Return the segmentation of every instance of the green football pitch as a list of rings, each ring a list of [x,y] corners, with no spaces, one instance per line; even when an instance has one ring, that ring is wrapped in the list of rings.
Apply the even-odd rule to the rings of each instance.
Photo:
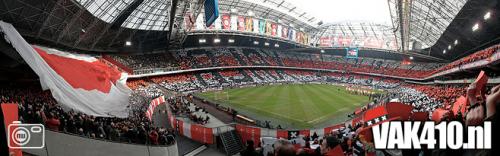
[[[347,92],[344,87],[324,84],[290,84],[288,85],[275,85],[251,87],[243,88],[227,89],[223,91],[217,91],[198,93],[197,96],[216,103],[236,109],[238,113],[262,121],[271,121],[271,125],[275,126],[279,124],[284,128],[293,129],[313,128],[331,125],[347,120],[347,114],[352,113],[355,109],[364,105],[370,101],[367,96],[354,95]]]

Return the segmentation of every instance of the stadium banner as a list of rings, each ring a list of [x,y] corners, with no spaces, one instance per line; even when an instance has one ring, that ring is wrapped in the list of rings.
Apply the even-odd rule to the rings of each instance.
[[[252,31],[253,27],[253,21],[251,17],[246,17],[245,20],[245,30],[248,32],[252,32],[253,30]]]
[[[300,31],[299,31],[297,32],[296,32],[294,40],[295,41],[299,43],[301,43],[301,35],[302,35]]]
[[[276,37],[280,37],[281,39],[282,33],[282,27],[284,26],[280,25],[277,25],[277,30]]]
[[[126,82],[128,74],[122,73],[115,68],[111,67],[94,57],[88,55],[84,55],[68,53],[49,48],[45,48],[29,45],[11,24],[0,21],[0,28],[5,35],[5,39],[10,42],[20,55],[39,77],[41,86],[45,90],[50,89],[53,97],[60,104],[64,106],[89,115],[104,117],[115,117],[124,118],[128,117],[129,111],[127,107],[129,103],[129,97],[131,90],[127,87]]]
[[[276,23],[272,23],[271,26],[272,31],[271,29],[271,35],[274,36],[278,35],[277,34],[277,24]]]
[[[330,47],[334,46],[332,44],[332,40],[330,39],[333,39],[329,36],[322,36],[324,37],[320,37],[320,47]]]
[[[320,129],[316,129],[294,130],[279,130],[271,129],[256,127],[240,124],[236,124],[235,128],[237,132],[241,137],[244,144],[247,140],[253,140],[254,142],[259,141],[259,139],[263,137],[280,138],[286,139],[290,140],[295,139],[301,136],[303,137],[312,136],[316,135],[317,136],[321,137],[332,132],[334,130],[339,129],[346,126],[343,125],[345,124],[340,124],[327,127]]]
[[[294,40],[295,36],[295,30],[292,28],[287,29],[289,30],[288,35],[288,39],[292,41],[296,41]]]
[[[180,134],[186,137],[202,143],[211,144],[215,143],[213,141],[214,134],[213,136],[213,129],[211,128],[204,127],[200,125],[196,124],[192,124],[184,122],[184,121],[176,119],[177,125],[177,130],[179,133]]]
[[[245,31],[245,18],[242,16],[238,16],[237,25],[238,23],[238,31]]]
[[[350,46],[352,41],[352,38],[348,36],[338,36],[338,45],[341,46],[345,47],[346,46]]]
[[[165,103],[165,99],[164,96],[160,96],[160,97],[153,99],[150,103],[146,112],[146,116],[151,122],[152,120],[152,118],[154,111],[158,105],[163,104],[161,103]]]
[[[259,33],[259,19],[254,18],[253,21],[253,32],[255,33]]]
[[[204,3],[204,9],[205,17],[204,15],[206,25],[204,26],[208,27],[211,27],[216,20],[219,16],[219,9],[218,0],[205,0]]]
[[[282,32],[282,36],[280,37],[284,38],[288,38],[288,27],[284,26],[283,25]]]
[[[213,132],[212,128],[203,127],[203,126],[196,124],[191,124],[190,131],[191,139],[192,139],[199,142],[209,144],[213,144]]]
[[[372,48],[382,48],[383,42],[385,41],[381,40],[380,40],[374,37],[368,37],[364,38],[363,42],[363,46],[365,47]]]
[[[259,33],[261,34],[265,34],[266,32],[266,21],[265,21],[261,19],[260,21],[259,19]]]
[[[222,29],[225,30],[230,30],[231,28],[230,16],[227,14],[223,14],[222,17]]]
[[[272,23],[270,21],[266,21],[266,25],[265,29],[266,35],[271,35],[272,33]]]
[[[239,29],[237,29],[238,27],[238,16],[234,15],[231,15],[230,22],[232,23],[230,24],[231,26],[230,25],[231,30],[235,31]]]
[[[256,147],[258,147],[258,142],[260,142],[261,134],[261,128],[247,126],[239,124],[238,123],[235,127],[236,130],[238,134],[240,134],[242,142],[244,145],[248,140],[252,140],[255,144],[253,145]]]

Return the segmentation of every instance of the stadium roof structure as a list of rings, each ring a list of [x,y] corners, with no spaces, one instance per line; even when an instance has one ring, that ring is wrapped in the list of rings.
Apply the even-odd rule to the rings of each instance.
[[[5,0],[0,3],[0,19],[13,24],[29,42],[68,49],[98,52],[145,52],[157,50],[171,49],[173,43],[182,41],[178,36],[186,35],[183,25],[186,14],[191,13],[197,16],[201,15],[203,1],[195,0],[50,0]],[[402,53],[416,53],[449,60],[457,59],[465,50],[468,54],[481,45],[492,42],[498,42],[498,31],[483,32],[499,26],[494,10],[498,10],[498,0],[388,0],[391,23],[385,24],[369,22],[353,22],[327,23],[297,6],[290,0],[219,0],[219,5],[222,12],[233,12],[272,20],[284,25],[291,26],[302,30],[312,36],[313,45],[318,43],[319,36],[331,36],[348,35],[359,38],[367,37],[396,38],[398,51]],[[493,9],[490,21],[484,21],[480,20],[488,9]],[[479,22],[481,32],[471,33],[471,26]],[[448,50],[445,55],[442,51],[451,45],[453,50]],[[131,41],[134,45],[129,47],[124,46],[127,41]],[[459,41],[458,45],[453,45],[455,39]],[[361,14],[367,14],[361,10],[357,10]],[[345,6],[354,8],[357,6]]]
[[[310,15],[306,12],[300,9],[301,8],[290,3],[285,0],[220,0],[219,3],[220,9],[227,12],[234,11],[249,15],[251,15],[262,18],[275,20],[279,23],[290,25],[294,27],[301,28],[307,31],[308,30],[310,31],[315,29],[317,26],[318,19]]]
[[[139,4],[136,0],[74,0],[82,6],[88,10],[91,14],[100,19],[106,22],[111,23],[115,22],[120,16],[121,12],[137,4],[135,8],[120,26],[133,29],[152,30],[168,30],[168,25],[169,21],[168,16],[170,12],[171,8],[171,0],[139,0],[143,2]]]
[[[428,48],[434,45],[468,0],[415,0],[411,1],[389,0],[390,11],[393,22],[393,27],[398,28],[400,33],[396,33],[397,37],[403,40],[401,45],[405,49],[409,49],[413,42],[417,42],[419,46],[411,48],[412,49]]]

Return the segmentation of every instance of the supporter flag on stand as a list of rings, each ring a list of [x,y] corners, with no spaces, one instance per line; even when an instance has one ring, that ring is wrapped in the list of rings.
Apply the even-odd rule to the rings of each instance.
[[[224,14],[222,17],[222,28],[225,30],[230,30],[231,26],[230,20],[230,16],[228,14]]]
[[[213,129],[211,128],[204,127],[200,125],[187,123],[181,120],[177,120],[178,128],[179,133],[184,136],[192,139],[199,142],[209,144],[213,144],[214,142],[213,137],[214,137],[213,133]]]
[[[58,103],[64,106],[89,115],[105,117],[117,117],[124,118],[128,117],[128,113],[129,95],[131,91],[126,85],[127,74],[119,71],[115,68],[111,67],[91,56],[62,52],[54,49],[30,46],[11,24],[0,21],[0,29],[5,34],[5,38],[18,52],[25,61],[39,77],[41,85],[44,90],[50,89],[53,96]]]
[[[157,98],[152,100],[146,112],[146,116],[150,121],[152,120],[152,116],[156,107],[160,104],[161,104],[165,102],[165,100],[164,96],[161,96]]]
[[[377,106],[377,107],[370,109],[365,112],[364,117],[363,116],[366,125],[364,126],[370,126],[374,124],[379,123],[379,122],[387,120],[388,118],[387,112],[384,106]]]

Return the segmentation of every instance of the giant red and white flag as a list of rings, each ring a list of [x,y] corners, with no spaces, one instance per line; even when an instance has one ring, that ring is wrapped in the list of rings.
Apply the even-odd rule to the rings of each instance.
[[[127,74],[119,72],[117,69],[110,67],[91,56],[64,52],[54,49],[29,45],[11,24],[0,21],[0,29],[5,35],[6,40],[13,46],[25,61],[39,77],[41,85],[44,90],[50,89],[53,97],[64,107],[72,109],[90,115],[108,117],[119,117],[123,118],[128,117],[128,112],[129,96],[131,91],[126,85]]]

